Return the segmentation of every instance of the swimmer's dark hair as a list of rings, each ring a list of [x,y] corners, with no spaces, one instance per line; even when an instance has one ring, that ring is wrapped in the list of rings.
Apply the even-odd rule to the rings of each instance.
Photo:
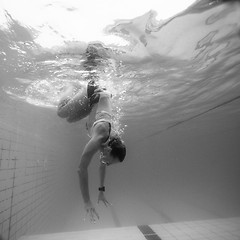
[[[121,163],[124,159],[126,155],[126,147],[122,140],[118,137],[114,137],[116,138],[111,139],[108,144],[111,148],[112,149],[110,153],[111,156],[115,158],[118,158]]]

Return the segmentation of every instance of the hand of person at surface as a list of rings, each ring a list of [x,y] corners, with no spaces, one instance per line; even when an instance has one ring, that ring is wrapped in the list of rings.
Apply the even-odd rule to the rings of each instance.
[[[86,215],[84,219],[85,222],[86,217],[89,216],[90,220],[90,222],[94,223],[96,222],[96,218],[99,219],[99,215],[96,211],[95,208],[91,202],[90,201],[86,203],[85,202],[85,207]]]
[[[100,190],[98,197],[98,204],[101,200],[103,202],[106,207],[113,205],[107,201],[103,192],[101,191]]]

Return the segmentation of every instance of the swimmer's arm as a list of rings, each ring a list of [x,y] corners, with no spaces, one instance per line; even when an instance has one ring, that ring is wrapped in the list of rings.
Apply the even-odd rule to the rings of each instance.
[[[79,174],[79,178],[80,186],[81,191],[84,202],[86,203],[90,202],[89,188],[88,183],[88,167],[94,155],[98,150],[100,146],[102,139],[100,136],[99,137],[95,137],[90,140],[85,147],[82,155],[78,173]]]
[[[106,164],[102,164],[101,162],[99,170],[100,174],[100,187],[104,187],[104,182],[106,171]],[[104,191],[99,191],[98,199],[98,203],[100,203],[100,201],[103,202],[106,207],[111,206],[112,204],[108,202],[106,198],[105,199]]]
[[[86,203],[90,202],[89,188],[88,185],[88,167],[94,155],[100,148],[102,144],[106,138],[108,131],[105,125],[98,123],[93,129],[93,136],[89,142],[86,145],[83,151],[79,168],[79,175],[80,187],[85,204]]]
[[[100,163],[99,171],[100,181],[100,187],[104,187],[104,183],[106,174],[106,164]]]

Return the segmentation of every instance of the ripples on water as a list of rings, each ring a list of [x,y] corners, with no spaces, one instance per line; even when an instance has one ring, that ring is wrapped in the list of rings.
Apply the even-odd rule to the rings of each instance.
[[[5,21],[0,30],[0,40],[1,86],[2,90],[17,101],[21,100],[38,107],[49,107],[55,110],[61,93],[68,82],[87,81],[93,77],[99,79],[101,85],[107,87],[114,94],[113,103],[115,113],[118,119],[123,116],[128,119],[161,116],[160,120],[166,127],[170,127],[198,116],[237,99],[239,95],[239,82],[240,44],[239,40],[240,10],[239,1],[198,1],[185,11],[163,22],[157,21],[155,12],[151,11],[142,16],[130,20],[118,21],[106,27],[106,32],[122,38],[129,43],[124,46],[107,45],[97,41],[89,43],[83,43],[80,39],[72,41],[66,41],[64,45],[49,49],[44,49],[34,41],[39,32],[30,26],[25,26],[12,17],[10,12],[2,10]]]

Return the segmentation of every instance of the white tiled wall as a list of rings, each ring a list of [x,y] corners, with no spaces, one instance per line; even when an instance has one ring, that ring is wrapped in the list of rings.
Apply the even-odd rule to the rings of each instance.
[[[1,101],[0,106],[1,111],[0,126],[0,239],[7,240],[14,240],[27,233],[34,232],[33,229],[41,227],[41,224],[45,217],[51,202],[49,199],[53,197],[52,190],[53,189],[56,166],[56,162],[59,158],[59,154],[55,151],[43,137],[35,134],[34,130],[37,124],[38,116],[33,114],[29,114],[29,110],[25,110],[19,106],[14,106],[13,102],[10,103]]]

